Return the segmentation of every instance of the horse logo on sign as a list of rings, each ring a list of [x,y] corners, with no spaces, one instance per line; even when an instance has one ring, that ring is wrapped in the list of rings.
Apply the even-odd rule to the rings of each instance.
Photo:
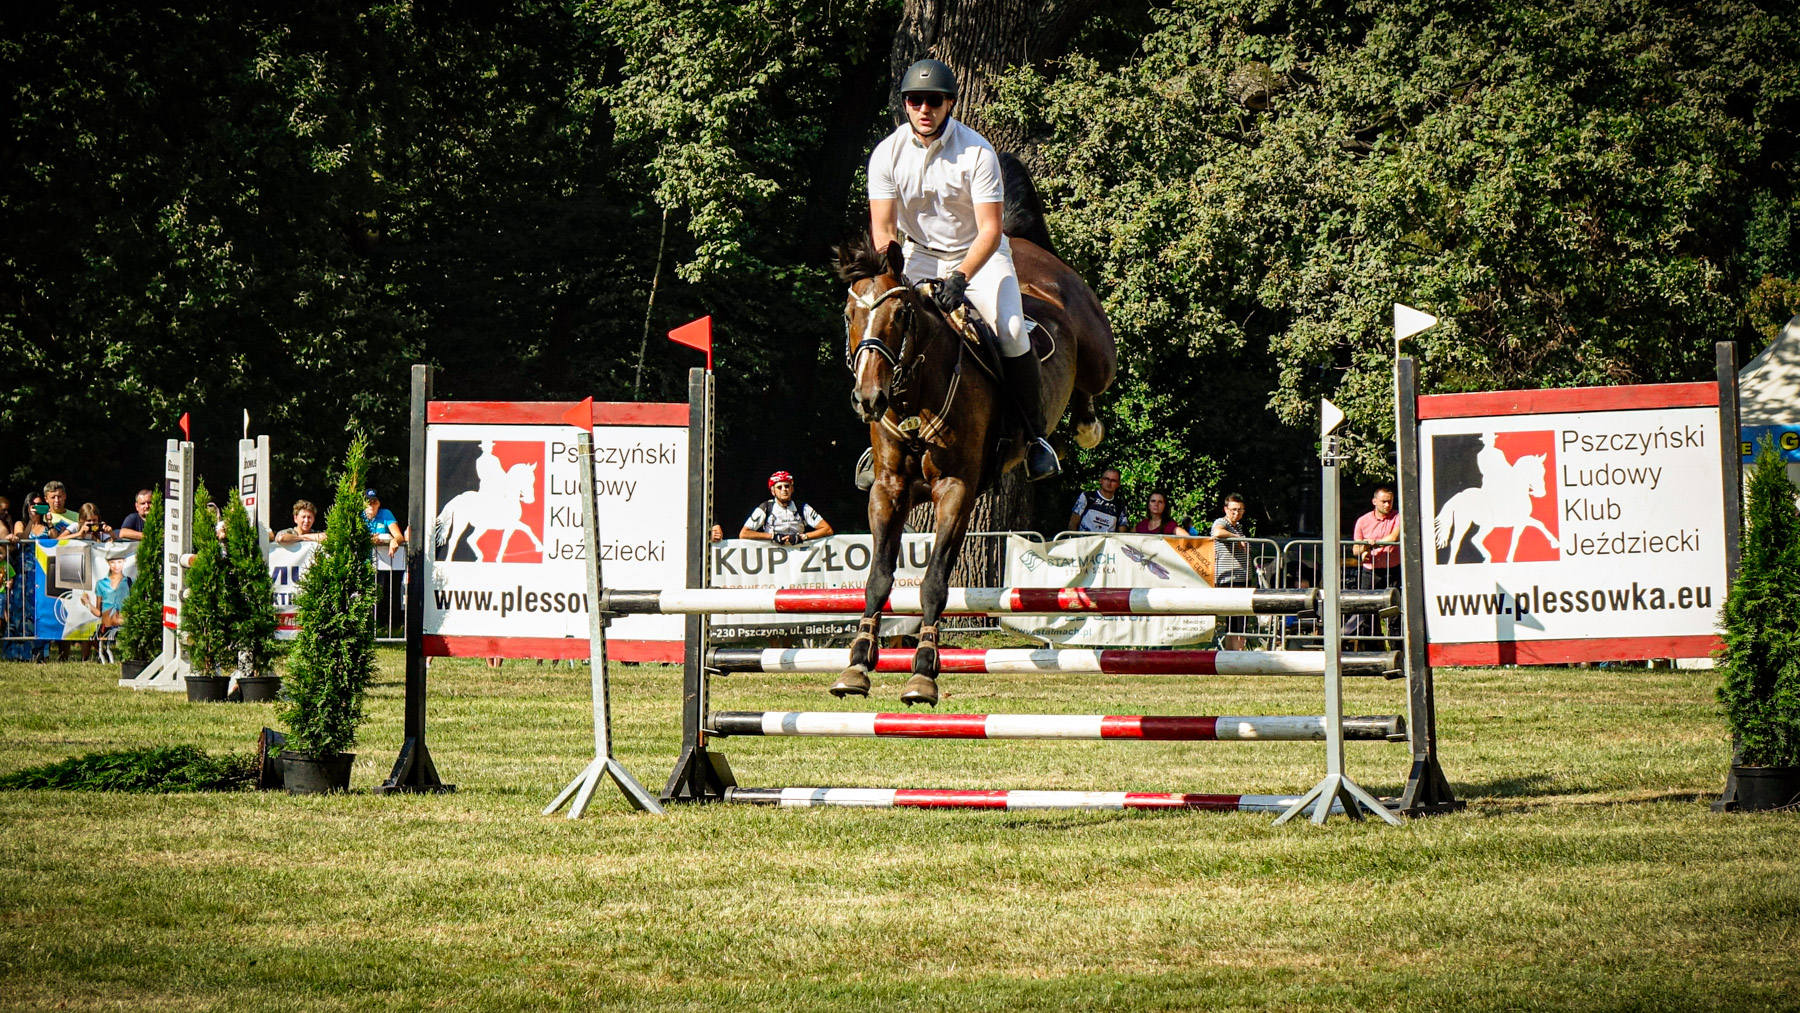
[[[1546,561],[1560,559],[1554,486],[1554,433],[1536,432],[1439,435],[1433,438],[1436,508],[1433,525],[1439,563],[1492,562],[1503,552],[1502,562]]]
[[[544,443],[537,441],[481,441],[444,441],[439,444],[438,493],[439,503],[433,535],[437,561],[461,560],[479,562],[542,562],[545,549],[541,538],[544,524],[543,491]],[[514,535],[523,534],[533,548],[513,548]]]

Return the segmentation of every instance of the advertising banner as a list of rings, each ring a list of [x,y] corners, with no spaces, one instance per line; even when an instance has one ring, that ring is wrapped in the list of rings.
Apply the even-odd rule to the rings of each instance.
[[[1044,544],[1016,536],[1009,537],[1004,580],[1009,587],[1208,587],[1215,563],[1213,538],[1165,538],[1114,534],[1083,536]],[[1067,646],[1167,646],[1204,643],[1213,639],[1215,620],[1209,616],[1006,616],[1001,619],[1003,626],[1052,644]]]
[[[118,560],[121,577],[127,581],[136,580],[136,542],[103,543],[73,540],[33,539],[23,542],[31,547],[23,579],[28,582],[35,639],[44,640],[90,640],[98,633],[102,609],[95,583],[110,576],[112,560]]]
[[[1715,406],[1633,409],[1655,399],[1657,387],[1606,389],[1626,409],[1424,418],[1418,427],[1426,631],[1435,663],[1511,658],[1542,661],[1704,656],[1709,653],[1727,586],[1720,414]],[[1456,645],[1541,645],[1507,654],[1459,651]]]
[[[278,621],[277,639],[292,640],[298,632],[295,602],[301,578],[321,545],[316,542],[295,542],[284,544],[271,544],[266,551],[274,592],[274,602]]]
[[[872,559],[872,535],[836,535],[795,546],[778,546],[763,540],[727,540],[712,544],[712,587],[842,588],[866,587]],[[713,642],[760,639],[775,634],[848,640],[854,633],[860,617],[841,615],[723,615],[714,616],[709,635]],[[930,533],[904,533],[894,581],[896,587],[916,587],[922,582],[935,538]],[[915,634],[921,620],[916,616],[884,616],[882,623],[883,637]]]
[[[492,422],[429,424],[426,451],[426,497],[432,529],[415,539],[415,550],[424,553],[426,654],[465,653],[530,657],[587,657],[588,616],[577,440],[579,429],[565,424],[514,424],[507,421],[509,409],[522,418],[558,418],[566,404],[547,415],[540,404],[489,404],[482,413]],[[595,405],[594,447],[601,560],[606,585],[618,588],[686,587],[687,428],[683,425],[604,424],[604,405]],[[618,619],[608,630],[609,647],[619,660],[678,660],[685,627],[681,616],[640,615]],[[660,417],[686,419],[687,405],[630,405],[629,409],[668,409]]]

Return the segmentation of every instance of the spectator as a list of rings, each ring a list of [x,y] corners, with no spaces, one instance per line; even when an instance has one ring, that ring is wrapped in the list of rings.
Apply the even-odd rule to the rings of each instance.
[[[396,548],[404,544],[405,539],[394,515],[382,506],[378,492],[374,489],[366,489],[365,494],[365,523],[373,545]]]
[[[1109,467],[1102,471],[1097,491],[1084,491],[1078,495],[1066,526],[1066,530],[1104,533],[1125,530],[1128,525],[1128,516],[1118,493],[1121,477],[1119,469]]]
[[[294,525],[273,535],[273,541],[283,544],[299,542],[323,542],[325,538],[324,533],[313,529],[317,516],[317,508],[312,502],[302,499],[295,502],[292,509]]]
[[[111,542],[114,537],[114,529],[103,522],[96,504],[89,502],[80,507],[75,537],[96,542]]]
[[[757,507],[742,526],[738,537],[753,540],[769,540],[781,545],[797,545],[807,540],[826,537],[834,533],[832,526],[808,504],[794,498],[794,478],[788,471],[778,471],[769,476],[768,485],[773,497]]]
[[[1210,533],[1215,540],[1214,557],[1214,587],[1250,587],[1249,545],[1237,540],[1248,537],[1242,523],[1246,510],[1246,501],[1241,494],[1234,492],[1227,495],[1222,502],[1222,516],[1214,521]],[[1235,651],[1244,649],[1245,639],[1241,634],[1249,629],[1244,617],[1234,616],[1227,619],[1223,626],[1233,635],[1220,638],[1223,649]]]
[[[1400,550],[1401,518],[1397,511],[1395,493],[1391,486],[1384,484],[1375,487],[1371,502],[1373,509],[1357,519],[1353,532],[1360,566],[1345,575],[1345,586],[1356,588],[1382,589],[1401,586]],[[1350,617],[1345,624],[1344,633],[1351,636],[1374,636],[1379,634],[1374,615],[1360,614]]]
[[[405,567],[404,548],[406,537],[393,514],[382,506],[378,492],[372,488],[365,490],[365,523],[371,539],[375,546],[375,562],[379,587],[376,609],[377,636],[391,636],[395,628],[395,620],[403,615]]]
[[[133,512],[127,515],[118,527],[117,536],[119,540],[141,541],[145,536],[144,525],[150,509],[154,493],[152,489],[142,489],[136,494]]]
[[[44,510],[36,511],[37,522],[32,530],[33,536],[61,538],[72,537],[79,525],[79,515],[67,509],[67,493],[64,484],[55,480],[46,483],[43,492],[43,502]]]
[[[1169,496],[1166,490],[1157,489],[1151,491],[1147,501],[1147,516],[1131,528],[1132,532],[1166,535],[1190,535],[1189,531],[1168,518]]]
[[[722,525],[716,523],[711,526],[710,533],[710,541],[715,543],[724,540],[724,534]]]
[[[12,516],[10,500],[0,495],[0,540],[15,542],[24,534],[24,525]]]

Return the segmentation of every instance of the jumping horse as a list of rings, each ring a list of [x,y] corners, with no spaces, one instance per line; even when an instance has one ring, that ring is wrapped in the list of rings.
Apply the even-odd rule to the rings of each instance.
[[[877,251],[866,234],[836,249],[838,276],[850,285],[845,307],[848,364],[854,378],[851,404],[869,428],[875,473],[868,504],[873,556],[864,612],[851,648],[850,663],[830,690],[835,696],[867,696],[878,650],[879,617],[893,584],[904,520],[911,506],[929,499],[935,510],[935,543],[921,588],[923,616],[911,675],[900,697],[905,704],[937,704],[939,621],[976,498],[1005,471],[1023,464],[1024,433],[1013,402],[931,298],[932,280],[915,284],[905,276],[903,250],[897,242]],[[1097,445],[1105,433],[1092,401],[1112,383],[1116,370],[1116,342],[1098,297],[1076,273],[1050,251],[1029,181],[1015,161],[1003,155],[1009,197],[1022,191],[1033,206],[1021,216],[1019,202],[1008,200],[1007,228],[1026,315],[1037,324],[1042,383],[1040,405],[1020,407],[1041,412],[1046,435],[1071,407],[1076,442],[1086,449]]]

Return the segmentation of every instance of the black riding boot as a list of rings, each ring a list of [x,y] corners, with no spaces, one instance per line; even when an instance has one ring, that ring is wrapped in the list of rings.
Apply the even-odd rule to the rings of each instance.
[[[1041,378],[1039,361],[1034,351],[1029,350],[1020,355],[1002,358],[1006,382],[1024,420],[1027,441],[1025,459],[1027,481],[1035,482],[1061,474],[1060,464],[1055,451],[1044,437],[1045,427],[1041,417]]]

